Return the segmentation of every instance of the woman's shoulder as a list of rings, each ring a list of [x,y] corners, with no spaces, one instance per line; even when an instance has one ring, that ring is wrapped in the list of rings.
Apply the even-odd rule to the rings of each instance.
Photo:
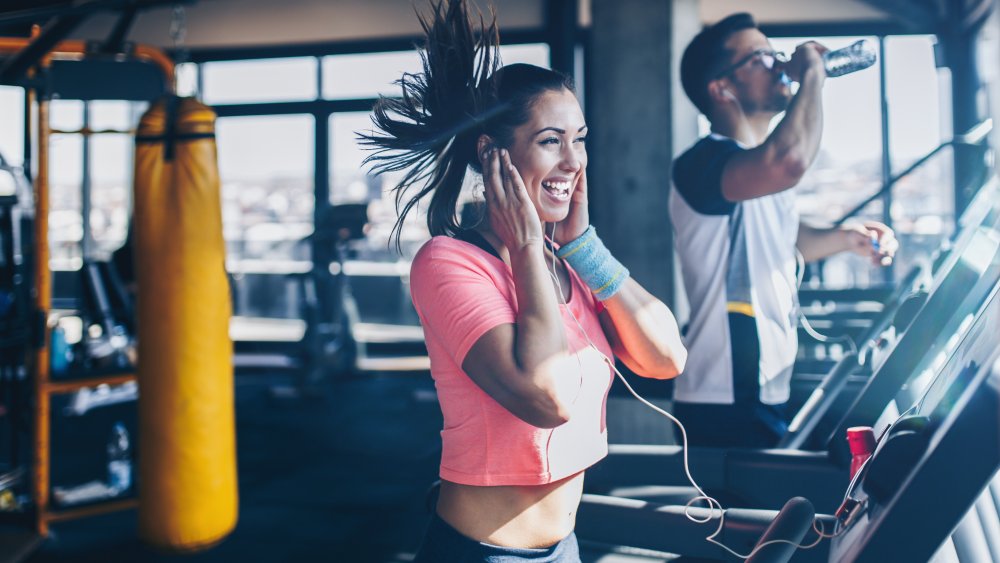
[[[474,244],[448,236],[433,236],[418,250],[412,262],[411,273],[422,271],[432,268],[436,270],[443,268],[460,268],[478,270],[495,271],[504,264]]]
[[[472,254],[472,251],[476,249],[475,246],[468,243],[449,236],[440,235],[432,237],[421,246],[414,258],[414,262],[431,260],[453,256],[467,256]]]

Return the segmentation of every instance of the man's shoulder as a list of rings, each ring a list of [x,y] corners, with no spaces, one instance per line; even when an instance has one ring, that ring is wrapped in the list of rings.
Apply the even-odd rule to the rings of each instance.
[[[729,157],[733,154],[744,149],[734,140],[720,135],[712,134],[700,139],[676,159],[672,171],[673,182],[680,195],[699,213],[714,215],[731,213],[734,204],[725,200],[722,195],[721,189],[722,171]]]
[[[692,166],[714,158],[721,154],[726,154],[743,149],[736,140],[720,135],[712,133],[701,138],[691,146],[678,156],[674,168]]]

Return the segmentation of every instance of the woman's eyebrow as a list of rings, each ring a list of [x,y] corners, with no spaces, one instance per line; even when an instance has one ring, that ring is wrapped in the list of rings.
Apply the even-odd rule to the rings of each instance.
[[[545,127],[535,132],[534,135],[535,136],[546,131],[551,131],[555,132],[559,134],[565,134],[566,132],[565,130],[555,127]],[[581,132],[589,127],[586,125],[584,125],[579,128],[577,132]]]

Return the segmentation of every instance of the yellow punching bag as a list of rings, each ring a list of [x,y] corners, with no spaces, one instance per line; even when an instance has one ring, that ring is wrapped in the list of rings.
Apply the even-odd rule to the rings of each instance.
[[[142,117],[136,136],[133,221],[137,283],[139,415],[139,535],[152,545],[174,551],[195,551],[216,544],[235,527],[238,511],[233,384],[232,345],[228,331],[231,309],[225,259],[213,110],[191,98],[166,98],[153,105]]]

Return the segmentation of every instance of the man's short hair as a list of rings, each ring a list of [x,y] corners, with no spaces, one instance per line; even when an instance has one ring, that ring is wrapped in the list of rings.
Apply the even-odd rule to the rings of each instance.
[[[757,25],[750,13],[739,13],[730,15],[716,23],[703,29],[691,42],[684,51],[681,61],[680,69],[682,85],[687,96],[703,114],[709,115],[711,108],[711,100],[707,90],[708,83],[716,78],[716,74],[725,68],[731,55],[725,44],[729,37],[735,33],[747,29],[756,29]]]

